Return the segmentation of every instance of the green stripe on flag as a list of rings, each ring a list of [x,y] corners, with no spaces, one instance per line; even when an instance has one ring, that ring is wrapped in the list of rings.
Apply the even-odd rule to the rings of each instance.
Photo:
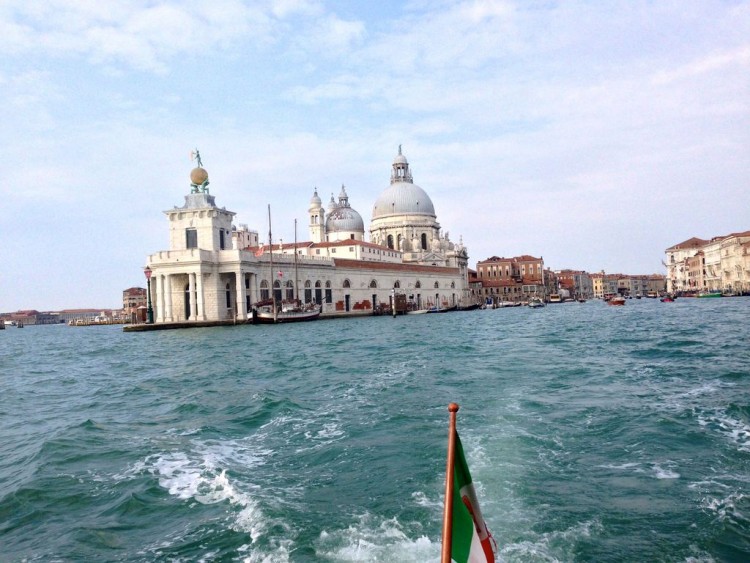
[[[461,488],[472,484],[471,478],[460,440],[456,432],[456,447],[454,465],[453,515],[452,542],[451,557],[458,563],[467,563],[471,554],[472,540],[475,533],[475,525],[471,514],[461,498]]]

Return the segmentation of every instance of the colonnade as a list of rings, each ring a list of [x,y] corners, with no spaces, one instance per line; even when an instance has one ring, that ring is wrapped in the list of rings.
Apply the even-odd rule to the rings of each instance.
[[[212,320],[221,320],[220,306],[207,312],[206,305],[206,291],[210,294],[214,291],[204,283],[204,274],[200,272],[183,272],[170,274],[162,273],[155,273],[152,278],[151,289],[152,293],[151,298],[155,322],[160,323]],[[240,271],[227,274],[234,277],[234,302],[226,316],[231,319],[236,314],[237,320],[244,320],[248,318],[249,309],[247,300],[255,293],[251,280],[256,274]],[[212,299],[218,303],[219,299],[223,299],[222,294],[218,293]],[[187,276],[187,284],[184,290],[180,287]],[[223,282],[216,287],[215,292],[223,288]],[[176,310],[180,303],[184,306],[182,311]],[[181,294],[182,299],[174,299]]]

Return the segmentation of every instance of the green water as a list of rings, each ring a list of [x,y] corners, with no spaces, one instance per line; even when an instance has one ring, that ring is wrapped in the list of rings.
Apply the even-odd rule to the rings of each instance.
[[[458,425],[484,513],[496,541],[499,561],[750,561],[750,297],[713,300],[629,300],[625,307],[609,307],[601,302],[399,317],[380,317],[273,326],[246,326],[123,334],[120,327],[30,327],[0,331],[0,561],[439,561],[448,402],[460,403]]]

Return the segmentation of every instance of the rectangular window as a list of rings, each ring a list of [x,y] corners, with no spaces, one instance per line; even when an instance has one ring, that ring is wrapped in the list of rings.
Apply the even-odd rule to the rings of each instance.
[[[316,249],[316,254],[319,255],[320,253],[320,249]]]
[[[220,229],[219,233],[220,237],[220,250],[224,250],[225,248],[225,233],[223,229]]]
[[[332,290],[330,289],[325,289],[325,300],[328,304],[332,303]]]
[[[186,248],[190,249],[191,248],[198,248],[197,239],[197,230],[194,228],[187,228],[186,231]]]

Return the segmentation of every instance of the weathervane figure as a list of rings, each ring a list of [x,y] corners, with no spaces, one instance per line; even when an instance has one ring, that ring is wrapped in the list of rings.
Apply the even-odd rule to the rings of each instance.
[[[190,175],[191,181],[191,193],[209,193],[208,186],[209,183],[207,171],[203,167],[199,151],[196,147],[195,152],[191,152],[191,159],[197,160],[197,167],[192,170]]]

